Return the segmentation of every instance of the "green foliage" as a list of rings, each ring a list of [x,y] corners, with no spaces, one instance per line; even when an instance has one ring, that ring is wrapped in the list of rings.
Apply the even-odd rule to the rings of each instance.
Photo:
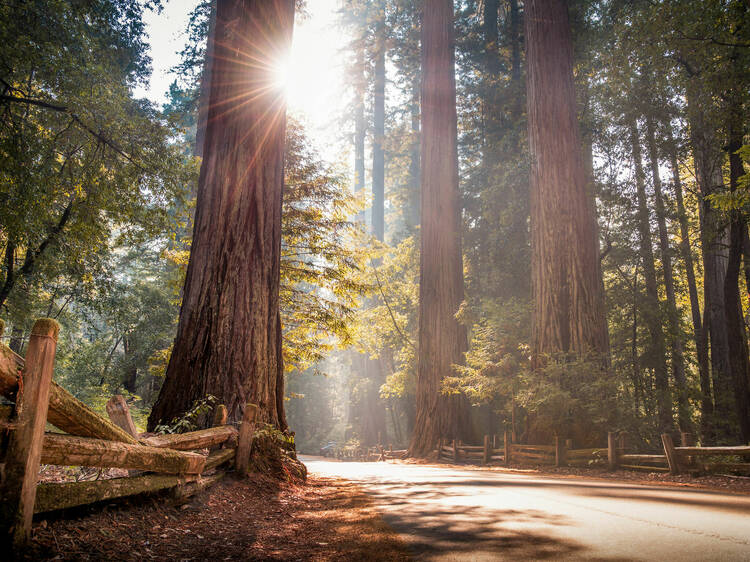
[[[361,296],[370,287],[363,277],[367,253],[360,250],[364,240],[361,230],[351,219],[358,211],[360,203],[345,186],[345,177],[320,160],[300,125],[290,120],[287,128],[285,190],[282,214],[281,288],[280,297],[284,335],[284,360],[286,369],[303,371],[326,355],[336,343],[347,346],[352,340],[350,327]]]
[[[197,430],[205,426],[204,421],[209,414],[214,410],[217,404],[218,400],[215,396],[209,394],[203,398],[195,401],[189,410],[179,417],[175,418],[167,424],[157,425],[155,428],[155,433],[160,434],[173,434],[184,433]]]

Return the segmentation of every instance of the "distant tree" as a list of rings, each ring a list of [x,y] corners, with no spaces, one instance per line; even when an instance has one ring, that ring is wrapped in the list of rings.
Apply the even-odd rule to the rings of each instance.
[[[211,67],[211,90],[196,208],[194,232],[177,335],[163,386],[149,418],[150,429],[187,411],[193,402],[211,393],[227,406],[232,420],[240,419],[245,403],[252,402],[260,406],[260,420],[286,429],[279,301],[282,195],[286,108],[282,93],[274,80],[273,69],[290,47],[295,6],[293,0],[221,0],[217,2],[214,51],[216,56]]]

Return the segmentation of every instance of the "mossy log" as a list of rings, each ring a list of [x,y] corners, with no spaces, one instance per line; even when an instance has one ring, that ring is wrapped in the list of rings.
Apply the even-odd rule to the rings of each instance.
[[[207,471],[235,458],[236,452],[236,448],[226,448],[224,449],[219,449],[210,453],[206,460],[204,471]]]
[[[38,485],[34,513],[40,513],[78,506],[147,492],[153,492],[193,482],[199,479],[199,475],[184,476],[149,474],[149,475],[92,481],[60,483],[42,483]]]
[[[179,502],[184,500],[195,494],[200,492],[211,486],[219,481],[225,476],[225,472],[218,472],[209,476],[202,477],[194,481],[174,487],[171,493],[172,497]]]
[[[200,474],[204,469],[206,457],[198,454],[157,448],[138,444],[131,444],[50,433],[46,433],[44,441],[41,463],[68,466],[80,466],[134,469],[173,474]]]
[[[47,421],[59,429],[72,435],[136,444],[137,440],[122,429],[95,412],[53,381],[50,388]],[[18,363],[14,353],[6,346],[0,343],[0,394],[13,399],[17,390],[17,384]]]
[[[157,435],[142,439],[141,443],[152,447],[163,448],[167,448],[179,450],[189,450],[200,449],[218,445],[232,439],[236,439],[238,432],[233,426],[225,425],[186,433],[178,434]]]

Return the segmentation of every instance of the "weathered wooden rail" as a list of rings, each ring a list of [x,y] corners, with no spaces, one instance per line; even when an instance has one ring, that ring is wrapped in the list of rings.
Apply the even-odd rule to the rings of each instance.
[[[0,343],[0,394],[12,404],[0,406],[0,458],[2,473],[0,484],[0,542],[7,552],[20,551],[28,541],[33,514],[66,508],[143,493],[170,489],[176,498],[186,497],[220,480],[225,473],[220,469],[235,463],[238,470],[247,470],[257,408],[249,403],[239,430],[226,424],[226,407],[217,407],[213,428],[181,434],[139,437],[125,401],[121,396],[114,397],[106,404],[110,421],[96,413],[52,380],[59,327],[55,320],[41,319],[36,322],[31,333],[25,358],[21,358]],[[40,464],[130,469],[132,476],[83,482],[38,483]],[[45,432],[48,423],[62,432]]]
[[[338,459],[344,461],[372,462],[377,461],[382,461],[405,458],[407,453],[407,449],[394,450],[391,444],[387,449],[380,445],[369,447],[344,447],[338,448],[333,451],[333,456]]]
[[[467,445],[455,440],[440,439],[436,451],[439,460],[455,463],[496,464],[509,465],[514,464],[544,466],[599,466],[613,469],[639,470],[653,472],[715,472],[719,470],[728,470],[750,473],[750,463],[733,462],[734,457],[750,457],[750,446],[696,447],[691,445],[693,437],[686,433],[681,433],[681,446],[675,448],[671,435],[662,435],[664,454],[626,453],[624,435],[613,432],[609,433],[607,447],[575,449],[571,440],[556,438],[553,445],[512,444],[510,432],[505,432],[501,443],[496,436],[485,436],[483,445]],[[710,462],[700,462],[700,458],[711,458]]]

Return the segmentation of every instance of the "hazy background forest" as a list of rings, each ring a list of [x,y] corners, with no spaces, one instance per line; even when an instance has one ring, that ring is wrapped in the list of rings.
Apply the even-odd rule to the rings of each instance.
[[[531,361],[533,304],[523,3],[517,0],[456,1],[455,6],[457,111],[465,299],[456,316],[469,334],[466,358],[443,382],[443,392],[464,396],[471,402],[471,423],[476,436],[511,430],[520,442],[554,434],[593,440],[608,431],[625,431],[642,450],[660,446],[659,433],[677,428],[697,434],[704,445],[750,441],[750,391],[747,338],[750,249],[746,224],[750,182],[742,163],[750,157],[746,139],[750,77],[750,21],[745,0],[571,0],[570,9],[582,151],[596,204],[610,352],[608,360],[551,355],[541,369]],[[61,323],[55,380],[99,411],[112,394],[125,394],[141,430],[158,395],[174,339],[191,238],[194,198],[201,153],[199,115],[211,2],[192,4],[164,105],[143,97],[152,64],[146,21],[158,21],[161,0],[33,1],[0,5],[0,79],[0,316],[7,322],[3,338],[21,354],[35,317],[53,317]],[[281,294],[287,418],[301,452],[315,452],[325,443],[406,446],[414,426],[420,263],[420,2],[401,0],[308,2],[299,6],[295,32],[332,23],[326,43],[337,60],[306,60],[308,84],[280,69],[279,78],[293,84],[288,96],[304,99],[324,82],[335,94],[289,117],[287,132],[282,238]],[[340,70],[341,84],[333,80],[329,67]]]

